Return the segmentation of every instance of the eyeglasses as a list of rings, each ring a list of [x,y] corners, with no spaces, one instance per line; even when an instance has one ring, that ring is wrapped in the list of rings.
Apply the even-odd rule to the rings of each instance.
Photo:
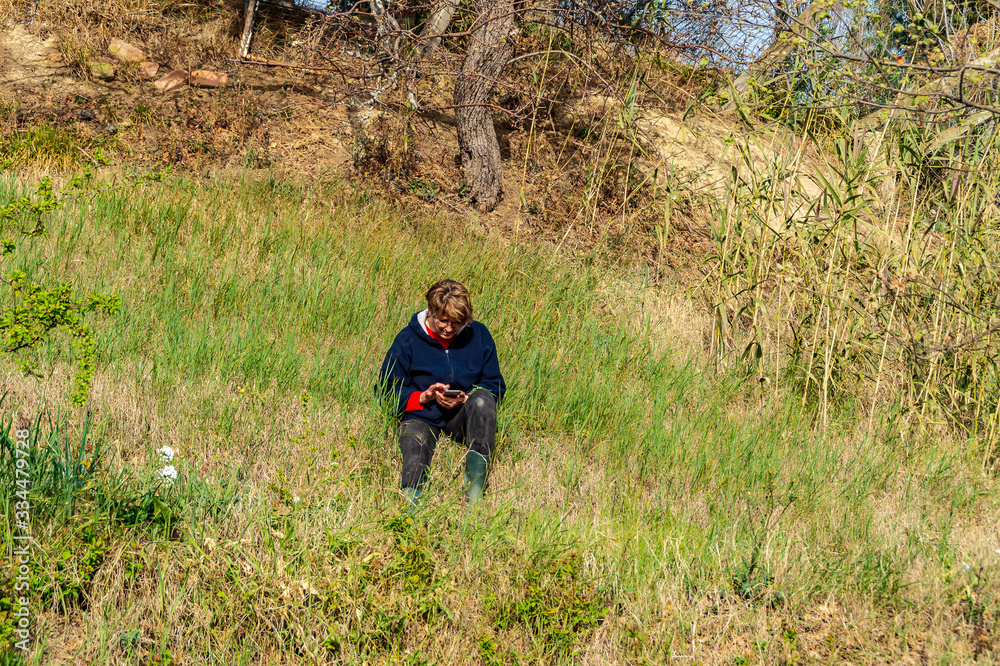
[[[436,324],[437,327],[450,329],[453,328],[460,328],[462,324],[442,319],[437,318],[432,316],[432,318]]]

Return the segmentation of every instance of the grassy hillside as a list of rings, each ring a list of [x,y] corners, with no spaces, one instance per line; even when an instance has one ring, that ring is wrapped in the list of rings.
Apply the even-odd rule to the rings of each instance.
[[[69,279],[82,291],[117,292],[124,304],[117,316],[93,316],[100,351],[89,405],[67,409],[73,369],[71,341],[58,335],[34,353],[45,375],[35,380],[5,370],[3,479],[14,479],[13,432],[27,426],[41,445],[32,461],[32,643],[26,663],[206,664],[325,663],[658,663],[683,658],[699,663],[954,663],[997,659],[1000,592],[996,485],[973,444],[912,425],[890,401],[860,413],[848,398],[831,403],[824,418],[792,383],[761,384],[756,373],[717,371],[705,359],[702,322],[690,302],[649,287],[644,271],[568,259],[541,245],[513,243],[475,223],[397,203],[345,182],[310,185],[265,176],[209,179],[168,176],[157,181],[102,183],[45,216],[46,234],[16,237],[17,249],[3,264],[46,284]],[[447,275],[470,285],[478,318],[494,331],[511,394],[501,410],[499,443],[487,498],[476,513],[460,506],[460,447],[439,447],[427,501],[412,520],[401,509],[394,425],[371,395],[373,376],[389,341],[417,308],[426,285]],[[11,594],[18,568],[12,552],[14,485],[5,482],[0,602],[0,641],[12,646]],[[33,190],[36,180],[26,175],[0,180],[0,203]],[[174,448],[177,482],[163,482],[157,448]]]
[[[16,245],[0,268],[49,287],[70,281],[76,293],[118,295],[119,313],[84,315],[97,343],[89,402],[72,407],[80,340],[63,329],[18,356],[39,370],[27,377],[2,353],[0,412],[0,663],[153,665],[382,663],[443,664],[769,664],[994,663],[1000,661],[1000,362],[999,144],[983,119],[942,144],[936,112],[855,127],[848,112],[789,107],[776,96],[727,116],[717,113],[722,72],[629,48],[614,51],[555,41],[559,30],[526,29],[507,74],[523,83],[496,94],[506,199],[488,216],[471,211],[462,183],[448,69],[428,70],[373,104],[333,71],[234,65],[242,2],[129,0],[87,5],[61,0],[0,6],[0,235]],[[424,502],[413,517],[403,509],[395,423],[371,389],[383,354],[430,284],[447,276],[468,284],[480,319],[494,332],[508,389],[487,496],[474,512],[461,505],[464,448],[441,444]],[[108,52],[111,38],[128,39],[160,67],[229,71],[228,86],[157,92],[135,65],[120,64]],[[290,28],[261,22],[258,40],[284,44],[279,60],[306,57]],[[44,176],[54,178],[59,206],[36,215],[6,208],[23,197],[38,204]],[[25,296],[0,282],[0,322]],[[28,610],[28,653],[17,649],[22,594]],[[28,557],[20,550],[24,512],[35,541]],[[116,67],[113,79],[94,72],[95,62]],[[440,61],[458,63],[458,42]]]

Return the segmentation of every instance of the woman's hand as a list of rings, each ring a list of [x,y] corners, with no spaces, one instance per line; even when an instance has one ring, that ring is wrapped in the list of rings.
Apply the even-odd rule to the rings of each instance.
[[[463,392],[458,397],[447,397],[442,394],[438,396],[437,401],[439,405],[446,409],[454,409],[465,403],[469,395]]]
[[[453,409],[465,403],[469,394],[463,393],[456,397],[446,397],[443,392],[448,389],[450,385],[438,382],[432,385],[425,391],[420,396],[419,400],[421,404],[428,404],[431,402],[436,402],[442,407],[446,409]]]

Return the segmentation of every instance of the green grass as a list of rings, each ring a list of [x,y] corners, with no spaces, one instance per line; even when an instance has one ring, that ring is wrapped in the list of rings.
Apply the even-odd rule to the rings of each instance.
[[[14,166],[31,166],[56,170],[68,170],[80,165],[93,164],[107,164],[106,152],[113,151],[117,143],[113,136],[89,136],[73,125],[62,127],[46,124],[39,124],[27,130],[16,129],[0,137],[0,168],[8,168]]]
[[[995,545],[996,485],[963,443],[911,430],[889,403],[869,420],[831,409],[825,429],[787,386],[765,391],[733,374],[716,374],[657,341],[675,336],[637,296],[647,288],[641,271],[569,262],[542,246],[512,245],[498,235],[472,232],[460,219],[430,216],[341,183],[307,184],[270,180],[175,180],[113,187],[77,198],[47,217],[47,235],[21,238],[9,263],[43,284],[71,278],[79,290],[118,293],[124,303],[119,316],[93,319],[100,349],[90,406],[68,415],[108,452],[68,520],[39,514],[38,578],[83,593],[75,597],[38,596],[32,664],[71,659],[104,663],[232,663],[317,662],[491,663],[664,662],[685,654],[705,663],[880,663],[926,654],[933,662],[997,656],[1000,558]],[[391,422],[371,397],[375,372],[392,338],[418,308],[427,285],[445,276],[462,280],[473,294],[476,316],[493,331],[510,392],[500,414],[500,438],[487,499],[475,515],[461,509],[459,447],[439,446],[426,502],[411,522],[400,511],[398,454]],[[66,403],[70,383],[69,342],[57,336],[34,354],[50,374],[41,380],[11,377],[20,419],[36,415],[44,403]],[[180,478],[172,487],[157,482],[155,448],[174,446]],[[31,184],[0,180],[0,205]],[[10,581],[10,539],[0,579]]]

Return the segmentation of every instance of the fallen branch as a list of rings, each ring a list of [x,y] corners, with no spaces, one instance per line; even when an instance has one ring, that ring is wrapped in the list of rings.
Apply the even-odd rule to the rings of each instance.
[[[249,55],[232,61],[238,64],[257,65],[311,71],[334,71],[346,78],[348,75],[343,72],[338,66],[327,67],[302,65],[254,57]],[[362,78],[360,77],[352,76],[351,78]]]

